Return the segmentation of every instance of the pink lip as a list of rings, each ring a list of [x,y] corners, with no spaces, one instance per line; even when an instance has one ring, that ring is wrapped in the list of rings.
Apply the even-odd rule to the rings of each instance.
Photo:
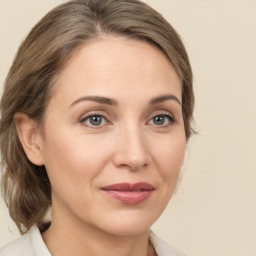
[[[107,195],[116,199],[120,201],[125,204],[133,205],[138,204],[144,201],[151,196],[152,193],[155,189],[151,184],[143,182],[138,182],[140,183],[133,183],[135,184],[127,183],[123,183],[115,184],[101,188]]]

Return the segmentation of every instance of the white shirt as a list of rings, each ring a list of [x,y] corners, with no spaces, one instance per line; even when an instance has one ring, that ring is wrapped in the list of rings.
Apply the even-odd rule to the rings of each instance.
[[[9,243],[0,249],[0,256],[52,256],[50,253],[43,240],[40,232],[38,228],[34,225],[29,232],[17,239]],[[172,248],[167,244],[156,236],[153,232],[150,232],[150,236],[149,238],[156,251],[158,256],[185,256]]]

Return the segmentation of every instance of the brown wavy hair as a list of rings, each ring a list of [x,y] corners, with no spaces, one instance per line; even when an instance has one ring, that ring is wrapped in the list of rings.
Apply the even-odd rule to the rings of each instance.
[[[0,104],[1,117],[0,126],[0,144],[2,164],[2,170],[1,189],[10,214],[21,233],[27,232],[34,223],[40,226],[47,210],[51,204],[51,186],[44,166],[36,166],[29,161],[20,143],[14,123],[14,115],[18,112],[24,113],[41,125],[45,110],[51,96],[50,92],[56,78],[67,61],[74,51],[89,41],[97,40],[104,35],[121,36],[132,39],[145,41],[158,47],[168,58],[182,81],[182,109],[187,140],[193,131],[191,124],[194,102],[194,96],[192,86],[192,73],[187,53],[179,36],[173,28],[160,14],[144,3],[137,0],[73,0],[65,3],[55,8],[39,21],[31,31],[21,45],[7,76],[4,87],[3,95]]]

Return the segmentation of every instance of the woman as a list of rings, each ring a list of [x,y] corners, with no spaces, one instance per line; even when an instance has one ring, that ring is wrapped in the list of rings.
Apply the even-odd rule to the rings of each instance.
[[[1,103],[1,120],[0,129],[3,170],[2,189],[10,214],[23,236],[0,250],[0,255],[113,255],[148,256],[181,255],[150,232],[150,227],[162,213],[171,197],[175,188],[183,160],[186,143],[192,133],[191,125],[194,99],[192,87],[192,74],[186,51],[176,32],[158,13],[142,2],[135,0],[73,0],[57,7],[45,16],[32,30],[21,46],[7,77]],[[44,217],[50,206],[52,209],[52,223],[45,223]]]

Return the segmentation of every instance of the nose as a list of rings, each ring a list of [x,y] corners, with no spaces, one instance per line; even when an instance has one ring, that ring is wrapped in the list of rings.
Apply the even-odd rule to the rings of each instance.
[[[120,129],[118,133],[115,138],[116,141],[115,146],[116,146],[114,154],[113,159],[114,164],[119,168],[128,168],[133,171],[137,171],[149,165],[150,159],[150,155],[148,149],[146,137],[143,133],[139,127],[131,126],[124,129]]]

